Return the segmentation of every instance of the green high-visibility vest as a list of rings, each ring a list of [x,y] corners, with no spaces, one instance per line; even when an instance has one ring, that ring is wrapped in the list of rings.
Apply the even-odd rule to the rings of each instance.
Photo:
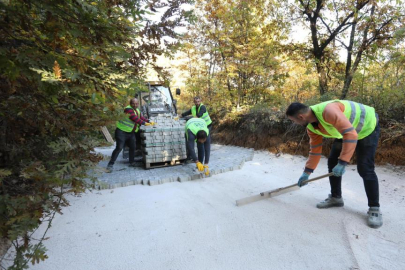
[[[322,116],[325,108],[327,105],[333,102],[339,102],[343,104],[345,108],[344,114],[350,122],[355,129],[358,135],[358,140],[365,138],[373,132],[376,126],[377,121],[374,108],[356,102],[344,100],[332,100],[315,105],[310,107],[321,125],[322,125],[329,134],[330,135],[324,134],[318,129],[315,129],[312,124],[308,124],[307,128],[314,133],[328,138],[336,138],[340,139],[343,138],[342,134],[332,125],[326,122]]]
[[[130,115],[128,113],[125,118],[116,122],[116,127],[125,132],[132,132],[133,128],[134,130],[135,125],[137,125],[137,127],[135,131],[136,133],[139,129],[139,125],[135,123],[130,119]],[[129,104],[125,109],[133,109]],[[134,110],[137,112],[137,113],[139,117],[140,113],[139,109]]]
[[[206,111],[201,117],[201,119],[205,120],[205,121],[207,125],[207,126],[211,124],[212,122],[212,121],[208,113],[208,111],[206,107]],[[195,117],[197,117],[197,114],[200,110],[200,109],[203,104],[200,104],[199,108],[198,106],[198,112],[197,111],[196,106],[193,106],[191,109],[191,114]]]
[[[137,109],[139,108],[135,109],[135,111],[139,119],[140,119],[141,115],[141,113],[139,109]],[[137,124],[135,124],[136,126],[135,132],[138,132],[140,127],[140,124],[135,123]]]
[[[197,133],[201,130],[205,131],[207,133],[207,137],[209,134],[209,130],[208,130],[206,122],[203,119],[199,118],[193,118],[189,120],[188,120],[185,127],[186,137],[188,141],[188,132],[186,131],[190,130],[196,137],[197,135]]]

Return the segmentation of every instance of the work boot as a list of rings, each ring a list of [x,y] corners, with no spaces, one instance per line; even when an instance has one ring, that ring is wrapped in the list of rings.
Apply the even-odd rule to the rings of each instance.
[[[187,161],[186,159],[184,163],[185,165],[195,163],[193,160],[190,159],[187,159]]]
[[[368,211],[368,226],[372,228],[378,228],[382,226],[383,224],[382,214],[379,209],[379,207],[370,207]]]
[[[106,172],[109,173],[111,173],[113,170],[113,165],[112,164],[108,164],[107,169],[106,167]]]
[[[143,156],[142,155],[140,156],[135,156],[134,161],[135,162],[141,162],[143,160]]]
[[[136,150],[134,154],[136,158],[137,157],[142,156],[142,151],[138,149],[139,150]]]
[[[324,208],[337,207],[341,207],[345,204],[344,203],[342,198],[336,198],[331,196],[333,195],[329,194],[327,198],[323,201],[317,204],[317,208]]]

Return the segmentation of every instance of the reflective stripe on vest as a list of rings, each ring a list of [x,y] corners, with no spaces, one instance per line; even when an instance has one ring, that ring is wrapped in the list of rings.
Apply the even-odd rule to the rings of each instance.
[[[135,114],[136,113],[138,118],[140,119],[141,115],[141,113],[139,109],[138,108],[135,110]],[[138,131],[141,125],[137,123],[135,123],[136,127],[135,132],[139,132]]]
[[[356,102],[344,100],[332,100],[315,105],[310,107],[314,113],[319,122],[325,129],[329,134],[329,135],[321,133],[319,129],[315,129],[312,124],[308,124],[307,128],[316,134],[329,138],[336,138],[340,139],[344,137],[342,136],[345,132],[342,134],[332,125],[326,122],[323,118],[323,113],[326,106],[330,103],[335,102],[339,102],[343,104],[345,108],[344,114],[350,122],[355,129],[358,135],[358,140],[363,139],[374,131],[377,122],[375,114],[375,109],[371,107]]]
[[[202,130],[206,132],[207,136],[209,135],[209,130],[208,130],[206,122],[203,119],[199,118],[193,118],[189,120],[188,120],[185,127],[186,137],[188,141],[188,132],[186,131],[190,130],[196,137],[199,131]]]
[[[201,117],[201,119],[205,120],[205,121],[207,125],[207,126],[211,124],[212,122],[212,121],[208,113],[208,111],[206,107],[206,111]],[[200,104],[199,109],[198,107],[198,111],[197,113],[196,106],[193,106],[191,109],[191,114],[195,117],[197,117],[197,114],[200,110],[201,106],[203,106],[203,104]]]
[[[116,127],[121,130],[125,132],[132,132],[133,128],[134,130],[135,123],[130,119],[130,115],[128,113],[127,116],[123,119],[116,122]],[[128,106],[124,108],[124,110],[128,108],[133,109],[132,107],[128,105]]]

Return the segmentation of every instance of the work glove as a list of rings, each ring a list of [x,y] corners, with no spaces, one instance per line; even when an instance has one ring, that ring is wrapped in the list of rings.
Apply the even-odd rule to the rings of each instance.
[[[337,177],[341,177],[345,172],[345,168],[347,164],[347,162],[339,160],[338,164],[332,169],[332,173]]]
[[[173,118],[176,122],[177,121],[179,120],[179,117],[177,116]]]
[[[205,174],[207,177],[210,173],[208,164],[207,164],[203,166],[204,168]]]
[[[307,180],[309,179],[309,175],[311,175],[305,172],[303,172],[303,173],[299,179],[297,184],[298,184],[299,187],[301,187],[307,184],[308,183],[304,183],[304,185],[302,182]]]
[[[152,126],[154,124],[150,123],[145,123],[145,126]]]
[[[152,121],[148,122],[152,125],[156,125],[156,123]]]
[[[204,166],[201,162],[197,162],[196,165],[197,169],[201,172],[204,171]]]

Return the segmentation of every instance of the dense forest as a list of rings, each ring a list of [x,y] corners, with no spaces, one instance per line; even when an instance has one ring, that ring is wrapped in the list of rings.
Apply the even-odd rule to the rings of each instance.
[[[100,144],[100,126],[110,126],[122,116],[122,110],[129,98],[145,88],[144,83],[149,69],[153,69],[169,86],[174,79],[172,71],[177,68],[183,75],[184,85],[179,103],[182,108],[189,106],[194,96],[201,96],[208,107],[214,121],[214,141],[274,151],[304,154],[308,152],[304,130],[286,120],[284,112],[289,103],[296,101],[312,104],[331,99],[348,99],[373,106],[380,116],[382,126],[381,147],[376,156],[380,163],[405,164],[402,154],[405,141],[405,11],[403,1],[344,0],[340,1],[310,0],[279,1],[267,0],[180,0],[164,1],[132,0],[16,0],[0,2],[0,244],[4,247],[13,246],[17,252],[11,269],[24,269],[31,263],[37,263],[47,258],[43,239],[32,239],[32,234],[41,223],[52,221],[53,216],[69,203],[65,194],[79,194],[88,187],[88,180],[96,180],[87,172],[101,170],[96,166],[102,157],[94,153],[93,148]],[[176,57],[182,63],[168,69],[158,65],[156,59],[162,56],[172,60]]]

